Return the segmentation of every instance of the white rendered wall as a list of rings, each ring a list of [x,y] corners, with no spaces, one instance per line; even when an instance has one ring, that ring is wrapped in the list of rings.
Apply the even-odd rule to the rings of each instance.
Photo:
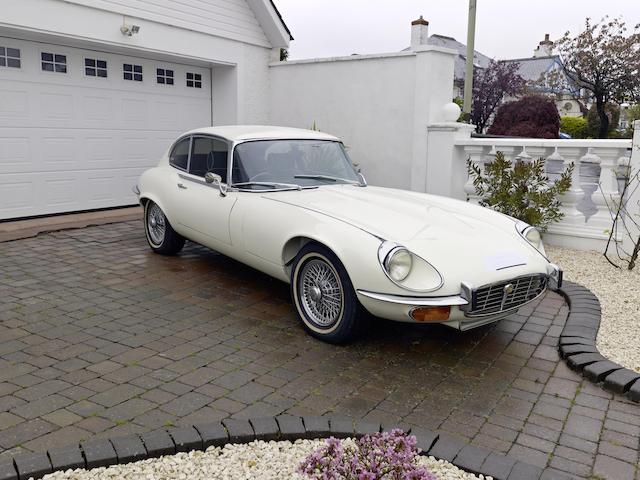
[[[213,68],[213,124],[230,123],[263,123],[267,120],[268,104],[267,94],[268,84],[268,64],[271,46],[260,46],[139,18],[124,18],[122,14],[58,0],[4,0],[3,5],[3,14],[0,20],[0,36],[11,37],[138,56],[146,58],[188,63]],[[123,36],[120,31],[123,20],[140,26],[140,33],[131,37]],[[217,77],[224,77],[225,81],[216,83]],[[237,71],[228,74],[231,69]],[[123,0],[123,4],[130,4]]]
[[[246,0],[202,0],[187,2],[180,2],[173,0],[63,0],[63,1],[119,14],[138,19],[148,20],[194,31],[264,46],[271,46],[260,24]],[[55,0],[58,4],[61,0]]]
[[[453,55],[448,51],[428,48],[423,51],[381,55],[358,56],[274,63],[270,69],[270,123],[309,129],[315,124],[320,130],[340,137],[344,142],[354,163],[358,164],[370,184],[424,191],[424,176],[426,171],[427,125],[437,119],[443,105],[451,101],[451,86],[453,82]]]

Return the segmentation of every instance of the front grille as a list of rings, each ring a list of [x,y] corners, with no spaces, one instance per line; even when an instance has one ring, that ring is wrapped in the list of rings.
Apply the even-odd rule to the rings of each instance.
[[[487,315],[497,313],[514,309],[534,299],[544,292],[547,287],[548,279],[546,275],[538,274],[540,275],[528,275],[505,281],[483,286],[472,291],[472,296],[471,307],[466,314],[472,316]]]

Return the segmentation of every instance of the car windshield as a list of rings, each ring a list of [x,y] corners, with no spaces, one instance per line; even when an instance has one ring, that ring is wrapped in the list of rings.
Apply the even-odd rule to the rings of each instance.
[[[240,188],[256,190],[291,189],[336,184],[348,184],[361,185],[361,181],[343,147],[341,142],[317,140],[266,140],[241,143],[235,147],[233,158],[232,185]]]

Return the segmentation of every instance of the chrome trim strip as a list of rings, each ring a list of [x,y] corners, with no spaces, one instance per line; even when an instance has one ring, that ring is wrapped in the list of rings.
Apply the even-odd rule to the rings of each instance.
[[[457,295],[441,297],[416,297],[377,293],[364,290],[357,290],[357,293],[372,299],[397,304],[415,306],[460,306],[468,304],[467,300]]]
[[[556,264],[550,263],[547,267],[549,279],[549,287],[553,290],[557,290],[562,287],[563,279],[563,272],[561,268]]]

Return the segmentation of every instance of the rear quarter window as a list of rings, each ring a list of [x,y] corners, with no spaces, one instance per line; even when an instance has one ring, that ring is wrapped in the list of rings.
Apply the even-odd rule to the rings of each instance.
[[[179,169],[187,171],[188,165],[189,153],[190,145],[190,138],[186,138],[176,143],[172,150],[170,154],[169,161],[170,165]]]

